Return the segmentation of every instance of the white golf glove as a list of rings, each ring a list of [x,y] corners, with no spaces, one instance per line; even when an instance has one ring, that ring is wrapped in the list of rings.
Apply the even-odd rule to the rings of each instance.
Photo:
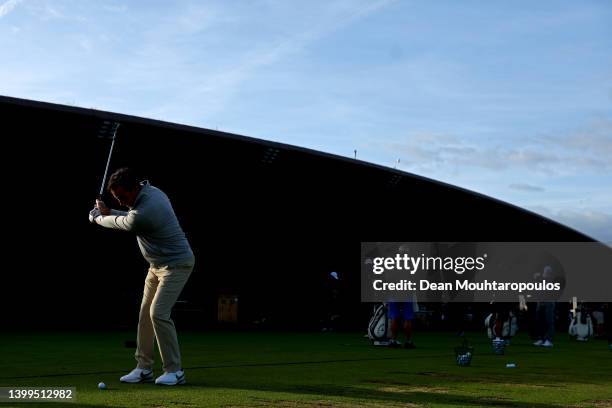
[[[89,213],[89,222],[92,223],[96,223],[96,218],[102,215],[99,209],[97,208],[93,208]]]

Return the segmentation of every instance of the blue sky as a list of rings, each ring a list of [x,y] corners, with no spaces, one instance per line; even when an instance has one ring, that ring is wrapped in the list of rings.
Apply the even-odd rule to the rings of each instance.
[[[0,94],[4,95],[101,109],[221,130],[298,145],[352,157],[356,148],[360,159],[400,169],[465,187],[538,212],[607,242],[612,242],[612,2],[606,0],[474,1],[331,0],[171,1],[0,0]]]

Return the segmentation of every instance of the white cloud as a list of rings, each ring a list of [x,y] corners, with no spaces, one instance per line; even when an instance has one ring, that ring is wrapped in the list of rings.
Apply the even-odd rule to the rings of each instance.
[[[82,36],[76,40],[79,45],[83,50],[87,52],[91,52],[93,49],[93,44],[91,39],[87,37]]]
[[[530,209],[549,218],[582,232],[604,243],[612,243],[612,213],[603,211],[588,209],[564,209],[556,210],[542,206],[532,206]]]
[[[409,135],[398,141],[384,145],[387,149],[404,158],[406,163],[413,163],[412,171],[435,171],[440,168],[482,168],[498,173],[506,173],[510,171],[526,171],[547,176],[566,176],[582,174],[612,175],[612,123],[608,120],[599,120],[567,134],[533,137],[529,138],[513,137],[506,142],[500,140],[499,144],[471,136],[460,137],[452,135],[439,136],[429,133]]]
[[[583,128],[564,136],[554,138],[549,136],[549,143],[554,143],[564,148],[579,151],[587,152],[598,157],[607,158],[609,162],[612,162],[612,120],[602,118],[591,123]]]
[[[103,10],[113,13],[125,13],[128,9],[127,5],[123,4],[119,4],[115,5],[111,4],[103,4],[102,7]]]
[[[317,10],[317,15],[310,16],[311,24],[306,25],[300,20],[304,17],[296,14],[292,18],[296,19],[295,32],[287,36],[280,28],[274,39],[268,39],[252,45],[249,50],[236,56],[230,66],[225,65],[207,74],[199,74],[191,73],[193,86],[188,87],[162,105],[150,110],[148,114],[157,117],[164,117],[177,113],[177,107],[181,107],[180,114],[188,114],[189,108],[193,105],[198,112],[205,111],[211,117],[225,109],[240,90],[242,84],[259,71],[304,50],[304,49],[334,32],[362,19],[394,2],[395,0],[361,1],[356,3],[341,0],[327,3],[323,10]],[[192,19],[183,17],[179,19],[180,26],[193,31]],[[209,101],[206,106],[202,106],[203,101]],[[246,24],[235,20],[234,24]]]
[[[4,17],[12,11],[14,10],[14,8],[23,0],[9,0],[0,5],[0,18]]]
[[[514,184],[510,184],[509,187],[512,189],[529,192],[541,192],[545,191],[545,189],[541,187],[528,184],[518,183]]]

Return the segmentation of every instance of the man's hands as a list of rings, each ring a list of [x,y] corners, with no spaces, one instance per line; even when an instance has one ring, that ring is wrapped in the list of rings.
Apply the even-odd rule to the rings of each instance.
[[[96,223],[96,218],[100,216],[101,216],[100,212],[98,208],[93,208],[89,213],[89,222],[92,223]]]
[[[89,216],[89,222],[94,223],[96,223],[96,219],[100,216],[106,215],[110,215],[111,213],[111,209],[106,206],[104,202],[100,200],[96,200],[96,203],[94,208],[90,211]]]
[[[105,216],[110,215],[111,215],[111,209],[107,207],[105,203],[102,201],[98,199],[96,201],[96,207],[100,212],[100,214]]]

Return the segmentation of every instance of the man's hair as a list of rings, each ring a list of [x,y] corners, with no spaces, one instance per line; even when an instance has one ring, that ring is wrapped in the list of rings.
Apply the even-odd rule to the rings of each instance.
[[[107,186],[108,191],[110,192],[118,187],[121,187],[128,191],[132,191],[136,190],[139,186],[140,180],[135,171],[129,168],[125,167],[117,170],[110,176]]]

